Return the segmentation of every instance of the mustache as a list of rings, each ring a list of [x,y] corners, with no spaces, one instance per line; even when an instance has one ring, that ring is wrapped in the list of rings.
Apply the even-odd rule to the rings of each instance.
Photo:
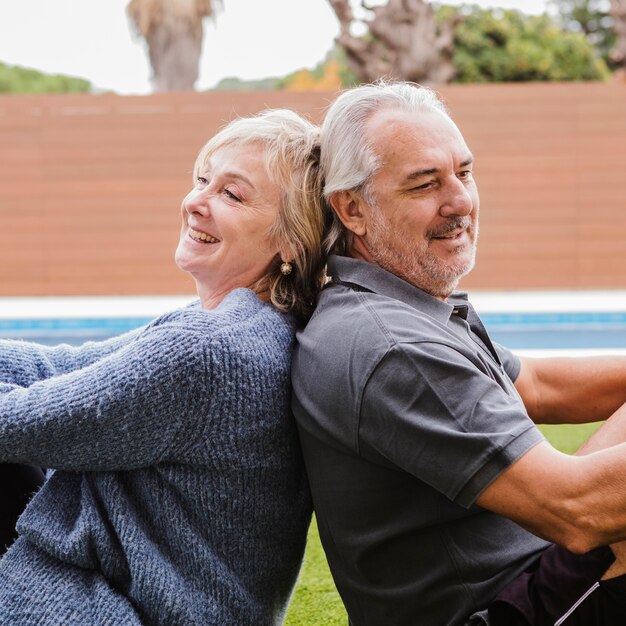
[[[458,216],[451,218],[445,223],[433,229],[429,230],[427,234],[429,238],[446,236],[458,229],[464,230],[469,229],[472,225],[472,219],[468,216]]]

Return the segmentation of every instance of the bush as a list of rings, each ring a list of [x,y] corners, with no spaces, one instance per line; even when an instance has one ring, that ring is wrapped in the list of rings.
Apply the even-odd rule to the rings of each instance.
[[[455,37],[455,50],[453,59],[457,72],[453,82],[474,83],[488,82],[531,81],[601,80],[608,78],[610,74],[606,64],[583,34],[565,31],[549,16],[527,16],[515,10],[483,9],[474,6],[463,8],[464,20],[458,25]],[[440,10],[441,19],[459,9],[443,6]]]
[[[31,69],[0,63],[0,93],[66,93],[91,92],[91,84],[88,80],[61,75],[51,75]]]

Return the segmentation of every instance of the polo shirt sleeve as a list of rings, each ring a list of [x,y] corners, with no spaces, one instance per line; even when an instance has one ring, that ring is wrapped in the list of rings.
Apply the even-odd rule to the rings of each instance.
[[[468,508],[492,481],[543,438],[528,416],[519,399],[506,391],[478,361],[449,345],[430,341],[395,344],[386,352],[366,384],[359,413],[359,453],[380,463],[380,457],[412,474],[459,505]]]
[[[494,343],[494,347],[503,366],[505,371],[513,383],[519,375],[521,368],[521,363],[519,357],[509,350],[500,344]]]

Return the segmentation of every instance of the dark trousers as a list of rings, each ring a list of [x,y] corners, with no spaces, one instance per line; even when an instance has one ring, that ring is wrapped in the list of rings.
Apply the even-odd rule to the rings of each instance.
[[[609,547],[602,547],[582,555],[575,555],[554,544],[544,552],[534,565],[504,588],[489,608],[490,622],[492,626],[599,626],[624,626],[626,622],[626,574],[605,581],[599,580],[614,560],[614,556]]]
[[[34,493],[38,490],[44,481],[44,473],[41,468],[15,464],[0,464],[0,555],[4,553],[6,549],[16,538],[15,525],[17,519]]]

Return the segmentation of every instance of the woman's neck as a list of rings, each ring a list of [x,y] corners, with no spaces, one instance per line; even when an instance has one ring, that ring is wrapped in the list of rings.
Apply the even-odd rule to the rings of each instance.
[[[253,286],[243,286],[225,290],[213,290],[203,289],[199,286],[197,286],[197,292],[201,302],[201,307],[208,310],[215,309],[223,300],[226,296],[237,288],[247,288],[254,292],[257,297],[264,302],[270,302],[270,291],[268,285],[264,284],[261,289],[254,289]]]

